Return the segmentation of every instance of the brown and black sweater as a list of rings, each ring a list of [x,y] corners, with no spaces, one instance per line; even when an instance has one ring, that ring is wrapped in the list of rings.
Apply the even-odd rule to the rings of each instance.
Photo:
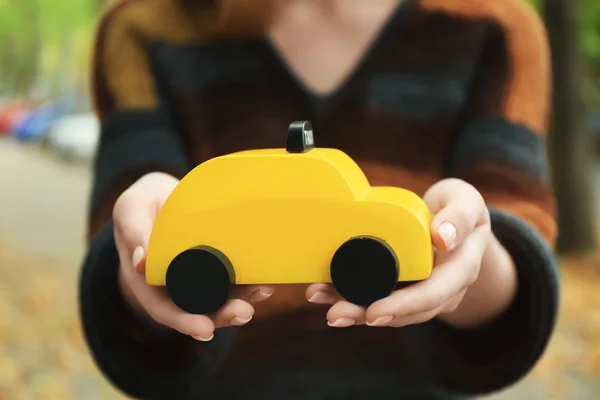
[[[318,96],[304,88],[290,73],[266,38],[227,39],[211,36],[205,28],[212,15],[183,8],[177,0],[121,0],[109,9],[100,23],[95,51],[93,80],[94,98],[102,129],[90,210],[90,248],[83,267],[80,284],[81,317],[88,344],[100,369],[115,386],[134,397],[145,399],[331,399],[452,398],[450,394],[475,395],[505,388],[522,378],[539,359],[555,326],[559,294],[556,264],[551,248],[556,234],[554,198],[548,185],[544,143],[550,95],[549,53],[544,28],[536,13],[517,0],[407,0],[399,7],[352,75],[330,96]],[[473,330],[456,330],[437,320],[403,329],[356,327],[335,330],[326,326],[325,307],[306,303],[303,285],[279,287],[272,298],[257,307],[254,320],[245,327],[220,329],[208,345],[176,333],[157,344],[140,340],[139,325],[123,302],[117,286],[118,259],[112,231],[111,210],[118,195],[147,171],[164,171],[180,176],[210,157],[245,149],[283,146],[290,121],[312,120],[318,146],[341,148],[360,164],[372,184],[401,186],[421,194],[435,182],[446,177],[459,177],[473,184],[483,195],[491,211],[493,231],[516,261],[519,283],[517,298],[511,308],[493,323]]]

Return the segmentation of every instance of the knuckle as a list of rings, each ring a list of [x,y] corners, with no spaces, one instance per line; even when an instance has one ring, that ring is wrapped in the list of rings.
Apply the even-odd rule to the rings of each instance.
[[[237,298],[233,299],[230,299],[227,308],[235,312],[241,309],[245,309],[247,304],[244,300]]]
[[[485,200],[483,196],[477,188],[472,184],[466,181],[456,178],[451,178],[455,181],[451,185],[457,190],[459,190],[470,198],[471,198],[478,208],[486,208],[486,204]]]
[[[467,267],[466,270],[470,272],[474,270],[478,269],[479,265],[481,261],[480,256],[473,251],[470,251],[469,254],[465,255],[465,263]]]
[[[120,195],[115,202],[113,207],[113,211],[112,216],[115,221],[118,221],[121,215],[125,215],[132,205],[135,195],[133,191],[129,188]]]
[[[466,181],[459,178],[454,177],[450,178],[447,178],[437,183],[436,186],[439,185],[440,190],[445,190],[443,191],[451,190],[455,190],[463,192],[467,191],[471,192],[472,191],[478,192],[473,185]]]
[[[464,288],[469,287],[477,281],[479,274],[480,269],[481,261],[478,257],[473,256],[469,256],[466,263],[468,268],[465,268],[465,277],[464,281],[465,283]]]
[[[458,188],[467,187],[472,186],[468,182],[462,179],[454,177],[447,179],[448,184]]]
[[[469,193],[469,195],[475,196],[473,197],[483,199],[480,193],[473,184],[470,183],[464,180],[457,178],[451,178],[453,179],[453,183],[456,188]]]
[[[487,239],[491,237],[493,233],[490,221],[489,212],[490,211],[486,211],[487,216],[487,220],[485,224],[480,225],[478,228],[483,236]]]
[[[426,193],[427,196],[433,196],[435,197],[442,193],[446,191],[448,187],[453,187],[456,185],[456,181],[460,181],[458,179],[454,178],[449,178],[441,180],[440,180],[430,186]]]
[[[170,327],[179,331],[183,333],[185,333],[186,329],[188,329],[189,321],[189,317],[185,314],[181,314],[176,316],[172,320],[170,324],[171,325]],[[159,323],[166,325],[165,321]]]
[[[474,284],[477,280],[479,278],[479,274],[480,270],[479,266],[477,264],[477,268],[474,268],[470,273],[467,278],[468,287]]]
[[[484,249],[479,240],[478,241],[476,237],[472,237],[465,243],[466,247],[463,256],[461,257],[464,261],[468,270],[478,270],[481,263]]]
[[[179,180],[172,176],[164,172],[156,171],[145,174],[135,183],[141,188],[153,190],[151,189],[155,188],[160,188],[161,191],[172,191],[179,181]]]
[[[430,303],[428,308],[431,309],[437,308],[439,307],[448,301],[449,297],[447,294],[440,291],[441,292],[437,293],[431,297]]]
[[[227,304],[215,313],[214,318],[215,319],[226,325],[229,325],[229,321],[233,318],[238,317],[245,319],[252,316],[254,313],[254,308],[248,303],[244,300],[240,299],[230,299]]]
[[[144,182],[149,180],[171,178],[170,175],[167,174],[163,172],[157,171],[153,171],[143,175],[139,180]]]
[[[483,222],[480,227],[486,227],[491,233],[491,217],[489,209],[482,197],[482,204],[481,206],[483,210]]]
[[[426,313],[422,313],[415,317],[414,323],[417,324],[421,324],[426,322],[432,319],[435,315],[435,313],[431,312],[424,312]]]
[[[459,304],[459,301],[454,299],[454,300],[448,302],[446,306],[444,308],[444,313],[451,313],[455,312],[458,308]]]
[[[462,207],[457,207],[453,209],[453,215],[454,213],[457,220],[456,222],[459,224],[459,230],[462,226],[463,230],[471,225],[472,215],[472,210],[467,210]],[[464,232],[462,233],[466,233],[468,232]]]
[[[467,275],[467,278],[465,282],[464,289],[468,288],[474,284],[477,280],[478,278],[478,274],[476,273],[471,273]]]

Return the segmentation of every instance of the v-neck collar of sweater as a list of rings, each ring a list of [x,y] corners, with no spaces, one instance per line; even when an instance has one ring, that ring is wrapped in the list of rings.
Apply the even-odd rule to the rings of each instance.
[[[332,110],[345,97],[356,80],[366,72],[384,49],[386,44],[390,41],[396,32],[396,29],[402,21],[408,10],[414,8],[419,0],[403,0],[398,5],[384,24],[368,48],[344,80],[332,90],[324,94],[317,93],[309,88],[291,69],[288,64],[281,56],[278,49],[266,35],[260,39],[260,43],[263,48],[265,57],[274,67],[274,71],[282,81],[291,84],[292,89],[297,97],[308,103],[310,107],[321,114]]]

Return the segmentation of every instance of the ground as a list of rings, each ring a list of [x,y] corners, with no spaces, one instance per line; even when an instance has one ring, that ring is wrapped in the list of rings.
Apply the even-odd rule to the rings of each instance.
[[[90,178],[89,166],[66,163],[32,144],[17,143],[9,139],[0,139],[0,275],[0,400],[59,399],[113,400],[124,399],[103,378],[93,363],[83,341],[77,316],[76,287],[79,267],[84,248],[84,224]],[[591,267],[600,263],[600,256],[587,259],[565,261],[563,268],[563,293],[559,326],[545,355],[528,377],[516,386],[489,398],[495,400],[547,399],[592,400],[600,398],[600,276]]]

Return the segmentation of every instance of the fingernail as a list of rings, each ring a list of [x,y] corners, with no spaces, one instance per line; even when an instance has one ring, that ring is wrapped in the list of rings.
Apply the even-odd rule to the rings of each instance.
[[[353,319],[347,318],[340,318],[338,319],[332,323],[328,322],[328,325],[332,327],[346,327],[354,325],[357,322]]]
[[[367,325],[370,326],[381,326],[385,325],[390,322],[393,318],[392,316],[383,316],[385,317],[380,317],[371,323],[367,322]]]
[[[243,325],[249,322],[252,318],[252,316],[248,317],[250,318],[245,319],[238,316],[236,316],[230,320],[230,325],[237,325],[235,326]]]
[[[321,304],[326,303],[331,303],[335,301],[335,297],[333,294],[325,292],[316,292],[307,300],[310,301],[308,302]]]
[[[263,301],[272,296],[272,293],[268,293],[261,290],[258,290],[252,294],[250,298],[250,302],[258,302]]]
[[[445,245],[447,250],[451,250],[454,247],[457,235],[457,231],[455,227],[452,223],[448,222],[443,222],[438,228],[438,233],[443,241]]]
[[[191,336],[196,340],[204,342],[208,342],[211,341],[214,337],[214,332],[210,337],[206,338],[199,336]]]
[[[137,246],[133,252],[132,261],[134,269],[137,269],[138,264],[140,263],[142,259],[144,254],[144,250],[142,246]]]

